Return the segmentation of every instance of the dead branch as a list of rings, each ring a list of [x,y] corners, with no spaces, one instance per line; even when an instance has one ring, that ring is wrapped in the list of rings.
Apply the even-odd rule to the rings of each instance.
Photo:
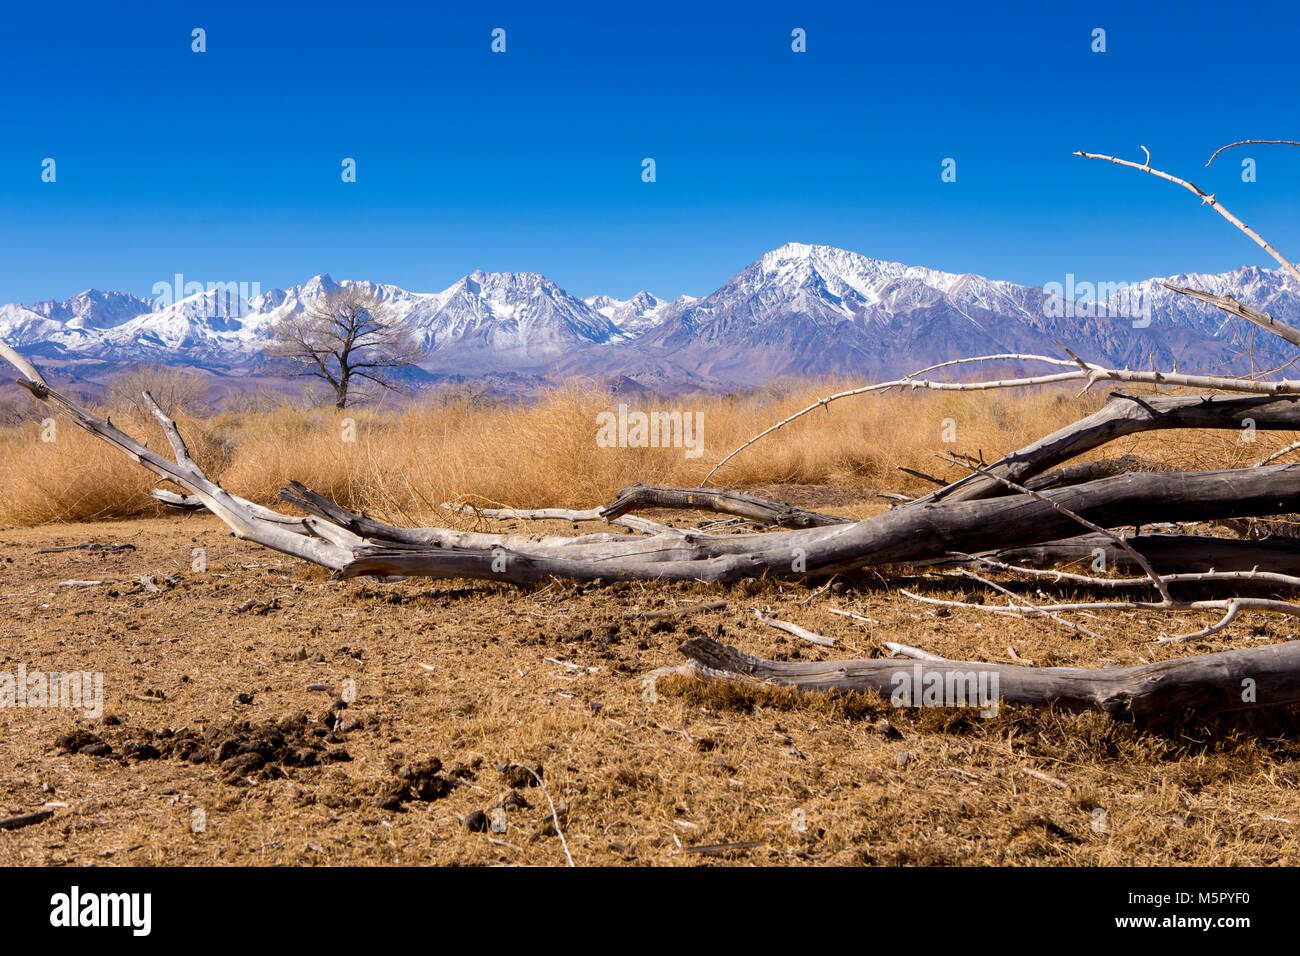
[[[755,615],[760,622],[771,627],[781,630],[808,642],[821,646],[831,647],[835,644],[834,639],[826,637],[789,622],[765,617],[760,610],[755,609]]]
[[[1192,183],[1150,166],[1148,153],[1146,163],[1142,164],[1105,155],[1076,151],[1076,155],[1092,160],[1104,160],[1120,165],[1139,170],[1174,183],[1190,191],[1201,199],[1202,204],[1208,205],[1251,239],[1272,257],[1294,278],[1300,283],[1300,270],[1257,233],[1233,214],[1216,199],[1214,194],[1208,194]]]
[[[604,509],[599,509],[607,520],[612,520],[633,510],[652,508],[705,510],[739,516],[775,527],[802,528],[824,527],[851,523],[851,519],[812,511],[738,492],[712,489],[659,487],[638,484],[620,490],[615,501]]]
[[[1072,631],[1091,637],[1100,638],[1099,634],[1087,628],[1064,619],[1039,606],[1034,604],[1015,594],[1007,588],[967,570],[962,569],[956,573],[970,578],[1007,596],[1011,602],[1016,602],[1023,608],[1024,612],[1044,617],[1057,623]]]
[[[997,677],[996,691],[1002,705],[1057,706],[1070,710],[1096,709],[1120,718],[1152,718],[1170,714],[1196,712],[1210,714],[1300,703],[1300,642],[1216,653],[1137,666],[1094,668],[1052,667],[1038,668],[977,662],[916,661],[909,666],[887,659],[776,662],[755,657],[707,638],[688,640],[680,649],[705,679],[750,679],[810,691],[875,693],[889,699],[901,682],[912,682],[917,667],[947,688],[959,686],[973,690],[980,672]]]
[[[687,532],[641,518],[627,518],[629,512],[654,508],[661,509],[700,510],[734,515],[757,524],[777,527],[808,528],[850,523],[851,519],[797,508],[791,505],[738,492],[709,489],[668,487],[637,484],[620,490],[611,505],[582,510],[552,508],[538,509],[484,508],[464,503],[444,503],[443,507],[452,511],[501,520],[560,520],[574,523],[582,521],[602,521],[621,524],[651,533],[672,532],[682,534]]]
[[[1237,597],[1224,599],[1189,601],[1170,600],[1166,601],[1121,601],[1064,603],[1037,606],[1030,608],[986,605],[928,597],[902,588],[899,593],[919,602],[938,606],[961,608],[1007,616],[1027,617],[1036,612],[1056,612],[1134,610],[1157,612],[1187,612],[1211,610],[1224,612],[1224,617],[1215,625],[1197,632],[1156,638],[1153,642],[1159,644],[1179,642],[1202,637],[1220,631],[1230,624],[1243,609],[1277,613],[1300,617],[1300,605],[1279,600]]]
[[[1273,453],[1256,463],[1257,466],[1265,465],[1281,458],[1300,447],[1300,442],[1294,442],[1278,451]]]
[[[1034,355],[993,355],[963,361],[988,361],[1015,358],[1026,361],[1041,361],[1061,366],[1072,367],[1072,371],[1020,378],[969,382],[945,382],[911,377],[850,389],[825,397],[758,433],[722,458],[701,480],[701,488],[725,464],[758,441],[804,416],[837,400],[859,395],[905,388],[941,391],[975,391],[1035,386],[1074,381],[1084,381],[1084,392],[1101,382],[1112,381],[1140,384],[1164,385],[1272,396],[1300,394],[1300,380],[1285,379],[1270,381],[1173,372],[1112,369],[1080,359],[1071,362]]]
[[[1102,588],[1120,588],[1150,586],[1150,577],[1108,578],[1058,570],[1045,570],[1006,563],[987,556],[962,555],[973,563],[986,567],[1058,582],[1066,581]],[[1247,571],[1215,571],[1162,574],[1161,579],[1168,584],[1223,582],[1230,583],[1253,583],[1270,584],[1288,588],[1300,588],[1300,577],[1287,574],[1253,570]]]
[[[1215,151],[1205,165],[1206,167],[1210,166],[1220,153],[1232,148],[1245,145],[1285,145],[1300,146],[1300,142],[1285,140],[1245,140],[1228,144],[1228,145],[1221,147]]]
[[[1278,336],[1291,344],[1300,345],[1300,330],[1265,313],[1242,304],[1232,297],[1177,286],[1161,282],[1164,287],[1175,292],[1213,305],[1226,313],[1246,320]]]
[[[53,809],[43,809],[31,813],[7,817],[0,820],[0,831],[17,829],[43,822],[51,818],[55,814]]]
[[[1161,535],[1132,535],[1125,540],[1144,555],[1161,574],[1204,572],[1215,570],[1222,572],[1249,572],[1253,570],[1285,573],[1300,567],[1300,539],[1271,538],[1255,541],[1194,535]],[[1092,534],[1029,546],[997,550],[981,556],[980,560],[990,559],[1039,568],[1050,568],[1081,563],[1090,564],[1097,562],[1108,570],[1125,571],[1141,569],[1125,549],[1118,548],[1107,535]]]
[[[882,643],[882,647],[893,655],[922,660],[947,662],[947,659],[923,650],[908,645],[887,641]]]
[[[973,474],[900,507],[909,508],[941,500],[960,501],[987,498],[999,490],[1001,477],[1020,482],[1121,437],[1162,429],[1241,429],[1248,424],[1259,430],[1300,430],[1300,399],[1293,397],[1234,397],[1213,395],[1166,397],[1113,393],[1101,410],[1007,455],[987,466],[983,475]]]
[[[1134,559],[1147,573],[1150,580],[1167,603],[1171,600],[1167,587],[1146,559],[1120,536],[1067,509],[1058,502],[1039,493],[1030,490],[1004,477],[993,476],[1001,483],[1014,490],[1028,495],[1037,500],[1047,504],[1091,531],[1107,536],[1117,545],[1131,554]],[[965,465],[973,472],[988,475],[987,470],[971,465]],[[955,463],[965,464],[954,458],[949,458]]]
[[[124,551],[136,551],[136,545],[128,543],[107,543],[87,542],[82,544],[37,549],[32,553],[40,554],[60,553],[75,550],[85,550],[98,553],[116,553]]]
[[[1131,454],[1126,454],[1115,458],[1075,464],[1061,467],[1027,479],[1022,484],[1031,491],[1043,491],[1055,488],[1118,475],[1133,471],[1169,471],[1174,470],[1170,465]]]
[[[446,502],[441,506],[448,511],[501,521],[534,521],[549,520],[564,521],[574,525],[586,521],[605,521],[647,534],[686,534],[687,532],[645,518],[630,516],[607,517],[602,508],[579,510],[552,508],[538,509],[482,508],[468,504]]]

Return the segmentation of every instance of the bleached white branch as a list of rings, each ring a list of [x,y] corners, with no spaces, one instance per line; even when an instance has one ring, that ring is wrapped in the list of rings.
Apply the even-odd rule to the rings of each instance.
[[[1295,279],[1300,283],[1300,270],[1280,253],[1269,243],[1220,203],[1213,194],[1207,193],[1195,184],[1149,166],[1150,157],[1148,152],[1146,164],[1141,164],[1107,155],[1076,151],[1076,155],[1092,160],[1103,160],[1142,171],[1180,186],[1192,192],[1201,199],[1202,204],[1208,205],[1255,242],[1271,256]]]

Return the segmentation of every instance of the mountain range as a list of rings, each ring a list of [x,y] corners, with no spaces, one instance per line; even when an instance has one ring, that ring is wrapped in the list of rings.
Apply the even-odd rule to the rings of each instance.
[[[660,392],[694,389],[728,390],[753,386],[777,376],[890,377],[954,358],[991,353],[1062,354],[1059,341],[1087,359],[1118,366],[1248,371],[1252,361],[1272,366],[1278,348],[1259,332],[1260,353],[1248,356],[1253,327],[1163,287],[1163,282],[1230,296],[1285,321],[1300,321],[1300,287],[1282,272],[1247,266],[1224,274],[1188,274],[1138,281],[1122,292],[1065,278],[1056,286],[1036,287],[879,260],[833,247],[791,243],[767,253],[706,297],[665,300],[643,290],[625,301],[603,295],[579,298],[538,273],[471,273],[440,293],[418,293],[393,286],[320,275],[299,286],[241,297],[222,290],[198,292],[157,308],[152,300],[124,293],[89,290],[66,300],[0,306],[0,340],[61,367],[75,380],[91,382],[125,365],[145,362],[203,369],[224,377],[257,374],[275,322],[315,298],[345,285],[362,285],[381,299],[425,353],[413,377],[428,382],[479,379],[521,391],[577,374]]]

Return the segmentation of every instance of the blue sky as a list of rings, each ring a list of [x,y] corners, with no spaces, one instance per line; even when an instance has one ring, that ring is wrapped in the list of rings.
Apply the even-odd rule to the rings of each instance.
[[[0,43],[0,302],[61,298],[91,286],[145,294],[178,271],[191,281],[257,281],[266,290],[322,272],[438,291],[473,269],[541,271],[575,294],[706,294],[767,250],[790,240],[842,246],[871,256],[1038,285],[1073,274],[1096,282],[1272,263],[1264,253],[1184,191],[1143,174],[1071,156],[1077,148],[1138,158],[1145,143],[1158,166],[1193,178],[1282,249],[1300,255],[1300,148],[1259,147],[1231,152],[1204,170],[1212,149],[1238,138],[1300,138],[1294,80],[1300,15],[1291,3],[859,3],[394,4],[382,2],[266,5],[222,2],[10,4]],[[1257,159],[1257,183],[1241,182],[1241,159]],[[341,182],[342,158],[357,160],[357,183]],[[806,29],[807,53],[791,52],[791,29]],[[192,28],[206,29],[207,53],[191,52]],[[489,50],[494,27],[506,29],[506,54]],[[656,159],[657,182],[641,182],[642,158]],[[941,161],[957,159],[957,182],[941,182]],[[56,159],[57,182],[41,182],[43,158]],[[1095,27],[1106,29],[1107,52],[1090,51]]]

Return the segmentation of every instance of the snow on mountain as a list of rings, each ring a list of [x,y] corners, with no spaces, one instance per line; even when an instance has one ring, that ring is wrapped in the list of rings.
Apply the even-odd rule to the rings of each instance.
[[[109,329],[151,308],[150,301],[127,293],[105,292],[89,289],[61,302],[49,300],[28,307],[31,311],[50,319],[59,321],[68,329]]]
[[[74,349],[91,348],[100,340],[97,333],[127,321],[150,308],[150,301],[125,293],[104,292],[90,289],[61,302],[50,300],[26,306],[12,304],[0,306],[0,338],[14,346],[38,346],[37,351],[46,351],[50,348]]]
[[[479,270],[440,293],[413,293],[395,286],[317,276],[301,285],[242,298],[223,290],[200,291],[154,311],[141,299],[134,314],[94,335],[70,322],[63,323],[21,306],[0,307],[0,335],[19,346],[45,341],[71,351],[90,352],[119,361],[137,359],[184,361],[194,364],[227,365],[256,360],[271,340],[274,325],[285,316],[300,313],[307,303],[346,286],[359,286],[375,294],[428,353],[431,366],[456,366],[464,361],[486,368],[494,358],[504,365],[531,364],[583,345],[604,343],[623,336],[611,321],[542,276],[531,273],[484,273]],[[53,315],[67,314],[76,300],[49,304],[45,311]]]
[[[621,337],[619,328],[608,318],[537,273],[488,273],[476,271],[433,298],[427,310],[405,317],[407,326],[436,362],[456,352],[488,359],[495,355],[505,362],[542,361],[584,345],[608,343]]]
[[[671,359],[715,381],[753,385],[773,375],[825,375],[892,376],[963,356],[997,353],[1062,354],[1055,341],[1064,341],[1093,360],[1143,367],[1154,358],[1163,365],[1211,367],[1232,359],[1239,330],[1217,310],[1162,288],[1162,281],[1214,291],[1268,308],[1281,320],[1300,318],[1300,291],[1282,272],[1248,268],[1219,276],[1196,275],[1145,280],[1121,295],[1137,302],[1143,311],[1135,311],[1126,300],[1109,309],[1081,308],[1061,293],[1086,294],[1089,287],[1064,276],[1060,293],[969,274],[956,274],[879,260],[831,247],[791,243],[765,254],[715,292],[683,308],[663,310],[660,324],[637,341],[642,353],[660,361]]]
[[[1214,368],[1238,360],[1252,327],[1164,287],[1163,282],[1231,296],[1286,321],[1300,320],[1300,287],[1279,271],[1248,267],[1219,275],[1194,274],[1143,280],[1122,291],[1063,278],[1055,287],[1039,288],[874,259],[834,247],[791,243],[766,253],[707,297],[665,300],[643,290],[625,301],[602,295],[579,300],[539,273],[472,273],[439,293],[416,293],[394,286],[317,276],[300,285],[242,298],[228,290],[209,289],[156,309],[149,300],[126,294],[89,290],[62,302],[0,306],[0,339],[36,354],[116,363],[150,361],[232,370],[258,365],[275,323],[318,297],[353,284],[374,292],[425,351],[425,371],[444,377],[591,375],[632,380],[657,388],[680,386],[730,387],[758,383],[773,375],[894,375],[964,355],[1019,351],[1058,355],[1057,339],[1089,358],[1119,365]]]
[[[613,322],[625,336],[635,337],[658,324],[660,315],[666,306],[674,304],[643,290],[637,293],[628,300],[619,300],[603,295],[592,296],[582,300],[588,305]],[[684,296],[675,302],[685,301],[689,302],[694,301],[694,297]]]

